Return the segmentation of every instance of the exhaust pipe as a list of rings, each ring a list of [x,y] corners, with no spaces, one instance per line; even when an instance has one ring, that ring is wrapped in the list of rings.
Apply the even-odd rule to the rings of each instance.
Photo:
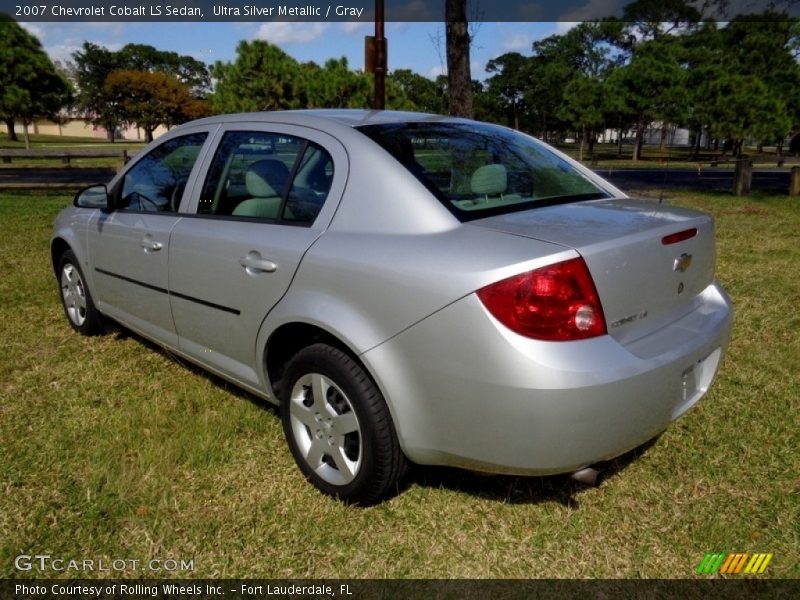
[[[586,467],[571,474],[572,479],[584,485],[592,487],[596,487],[600,485],[602,477],[602,473],[598,469],[591,467]]]

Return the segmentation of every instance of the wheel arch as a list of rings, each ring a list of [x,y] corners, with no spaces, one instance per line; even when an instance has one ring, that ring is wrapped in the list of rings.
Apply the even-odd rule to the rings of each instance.
[[[341,350],[360,366],[378,388],[389,411],[401,447],[405,455],[408,456],[404,434],[398,427],[399,421],[396,407],[386,388],[382,379],[374,369],[374,365],[364,359],[365,355],[356,351],[352,344],[342,337],[318,324],[300,320],[291,320],[283,323],[272,331],[263,345],[263,353],[261,357],[262,370],[265,381],[265,388],[276,405],[280,405],[280,390],[281,378],[289,361],[302,349],[318,342],[326,343]]]
[[[58,266],[61,259],[65,252],[70,250],[74,251],[68,242],[61,237],[55,237],[51,242],[51,257],[52,267],[55,275],[58,277]]]
[[[326,343],[346,353],[368,373],[371,372],[350,346],[334,334],[317,325],[300,321],[291,321],[283,324],[276,328],[268,337],[264,351],[263,358],[266,380],[276,398],[279,398],[281,381],[287,365],[291,358],[304,348],[316,343]]]

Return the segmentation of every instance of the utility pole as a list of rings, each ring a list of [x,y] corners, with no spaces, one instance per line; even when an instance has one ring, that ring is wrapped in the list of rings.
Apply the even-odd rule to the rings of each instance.
[[[375,0],[375,36],[365,36],[365,72],[374,74],[374,95],[373,108],[382,111],[385,107],[385,81],[387,70],[387,41],[384,34],[384,0]]]

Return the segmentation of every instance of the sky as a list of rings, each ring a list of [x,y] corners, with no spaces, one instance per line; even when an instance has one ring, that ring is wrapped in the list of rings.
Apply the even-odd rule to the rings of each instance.
[[[374,25],[365,23],[310,23],[288,22],[253,23],[216,22],[154,23],[64,23],[37,22],[21,24],[39,38],[51,59],[65,60],[87,40],[115,51],[127,43],[149,44],[161,50],[168,50],[191,56],[210,64],[216,61],[234,61],[239,40],[263,39],[275,44],[300,62],[313,61],[321,64],[330,58],[346,57],[352,69],[364,69],[364,36],[373,34]],[[433,78],[445,72],[444,27],[443,23],[386,23],[389,70],[408,68],[420,74]],[[484,71],[488,61],[504,53],[514,51],[529,55],[532,41],[567,30],[572,23],[501,23],[486,22],[470,25],[473,37],[471,62],[473,79],[484,80],[490,75]]]

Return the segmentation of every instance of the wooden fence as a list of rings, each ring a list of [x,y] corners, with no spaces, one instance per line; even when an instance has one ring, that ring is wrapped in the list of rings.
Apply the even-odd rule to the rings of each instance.
[[[48,148],[26,149],[6,149],[0,148],[0,160],[4,163],[11,163],[13,159],[59,159],[65,164],[69,165],[72,159],[91,158],[119,158],[122,165],[126,164],[136,152],[136,150],[103,148],[74,148],[68,149]]]

